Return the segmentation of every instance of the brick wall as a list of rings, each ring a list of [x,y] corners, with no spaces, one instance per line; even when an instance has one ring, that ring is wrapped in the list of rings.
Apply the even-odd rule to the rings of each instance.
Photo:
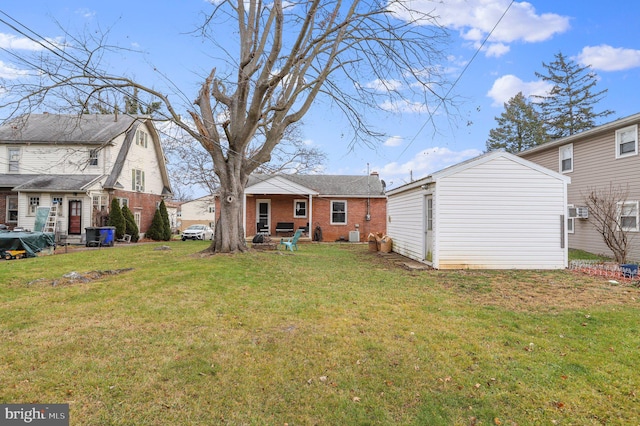
[[[140,230],[139,228],[140,233],[146,232],[151,225],[156,210],[156,206],[163,198],[159,195],[149,194],[145,193],[116,190],[114,193],[114,197],[121,198],[127,198],[129,202],[128,206],[132,213],[141,213]],[[108,205],[110,206],[111,199]]]
[[[312,217],[313,223],[309,223],[311,236],[318,224],[322,230],[323,241],[335,241],[340,238],[349,239],[349,231],[360,230],[360,241],[365,241],[369,233],[386,232],[386,198],[373,198],[369,199],[370,220],[366,221],[367,207],[367,198],[336,198],[332,200],[342,200],[347,201],[347,225],[331,225],[331,198],[322,197],[318,198],[314,197],[312,201],[312,207],[313,213]],[[254,235],[256,231],[256,199],[271,199],[271,233],[275,236],[275,228],[278,222],[294,222],[294,229],[305,226],[309,221],[309,215],[305,218],[294,218],[294,199],[309,199],[301,196],[294,197],[282,195],[248,197],[246,209],[247,213],[247,222],[246,227],[247,235]],[[354,226],[358,224],[358,229]]]

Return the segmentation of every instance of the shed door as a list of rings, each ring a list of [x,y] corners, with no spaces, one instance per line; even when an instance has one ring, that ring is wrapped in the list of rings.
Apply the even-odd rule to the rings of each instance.
[[[69,203],[69,216],[68,233],[77,235],[81,234],[82,229],[81,225],[81,221],[82,203],[80,200],[70,200]]]
[[[424,259],[429,262],[433,262],[433,202],[432,195],[425,196],[424,210],[425,214],[424,231],[424,236],[425,248]]]

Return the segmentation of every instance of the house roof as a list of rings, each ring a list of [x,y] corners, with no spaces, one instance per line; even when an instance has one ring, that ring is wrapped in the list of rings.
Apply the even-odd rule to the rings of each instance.
[[[13,188],[39,176],[35,174],[0,174],[0,188]]]
[[[259,174],[257,175],[251,175],[247,184],[247,189],[267,181],[277,182],[278,186],[282,186],[282,179],[284,179],[306,189],[301,195],[311,193],[315,193],[326,196],[347,196],[358,197],[356,196],[369,197],[384,196],[385,191],[384,184],[377,174],[365,175],[292,175],[285,174],[269,175]],[[282,193],[288,193],[288,188],[282,187]]]
[[[27,180],[21,184],[14,187],[14,191],[27,192],[63,192],[84,191],[87,187],[98,179],[103,175],[76,175],[39,175],[35,176],[31,175],[31,179]]]
[[[27,114],[16,118],[0,127],[0,143],[21,144],[21,143],[38,144],[64,143],[73,144],[91,144],[100,145],[107,144],[117,136],[128,130],[137,117],[121,114],[99,114],[61,115],[44,113],[46,114]]]
[[[586,130],[576,134],[548,142],[518,153],[517,156],[525,156],[532,153],[549,149],[570,143],[575,142],[594,135],[604,132],[608,132],[612,130],[620,128],[636,123],[640,121],[640,112],[632,115]]]

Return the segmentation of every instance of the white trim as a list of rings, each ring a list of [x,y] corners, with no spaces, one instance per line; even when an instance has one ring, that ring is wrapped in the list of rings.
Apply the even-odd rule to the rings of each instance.
[[[569,234],[574,234],[575,232],[575,217],[570,217],[569,213],[569,209],[571,208],[575,208],[574,204],[568,204],[567,207],[567,214],[566,216],[567,220],[567,224],[566,226],[568,235]],[[571,226],[568,225],[571,224]]]
[[[347,225],[348,223],[348,205],[347,200],[331,200],[330,207],[330,224],[333,225]],[[344,222],[334,222],[333,220],[334,208],[334,203],[344,203],[344,212],[345,218]]]
[[[620,228],[624,231],[633,232],[637,232],[640,230],[639,226],[640,218],[640,203],[637,201],[626,201],[622,202],[618,202],[618,221]],[[635,227],[631,228],[626,228],[622,226],[622,211],[625,205],[632,205],[632,213],[634,209],[635,211]],[[623,217],[634,217],[634,216],[630,214]]]
[[[616,159],[629,157],[638,155],[638,125],[633,125],[616,130],[615,135],[615,145]],[[634,137],[633,144],[634,142],[634,149],[632,152],[622,153],[620,152],[620,148],[622,144],[627,144],[632,142],[622,140],[622,135],[626,133],[632,133]]]
[[[560,146],[558,150],[559,154],[559,172],[565,174],[563,173],[568,173],[573,172],[574,164],[573,143],[561,146]],[[563,167],[563,160],[570,160],[570,167],[565,170]],[[567,158],[565,158],[565,153],[569,152]]]
[[[293,210],[293,217],[296,218],[307,218],[308,216],[308,200],[306,199],[294,199]],[[305,208],[304,209],[304,215],[298,215],[297,212],[297,204],[299,203],[304,203]]]

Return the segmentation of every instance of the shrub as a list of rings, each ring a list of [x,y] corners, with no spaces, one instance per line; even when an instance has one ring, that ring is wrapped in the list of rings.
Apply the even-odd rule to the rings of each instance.
[[[111,206],[108,220],[107,225],[115,227],[116,238],[120,239],[123,238],[126,229],[124,216],[120,207],[119,200],[116,198],[112,198]]]
[[[145,237],[157,241],[164,241],[164,221],[161,214],[159,209],[156,209],[151,225],[145,233]]]
[[[134,216],[130,209],[126,205],[122,207],[122,213],[124,217],[125,221],[125,233],[131,235],[131,241],[136,242],[140,239],[138,226],[136,225]]]
[[[171,240],[171,228],[167,209],[164,200],[162,200],[159,206],[160,215],[163,221],[162,236],[162,240],[167,241]]]

